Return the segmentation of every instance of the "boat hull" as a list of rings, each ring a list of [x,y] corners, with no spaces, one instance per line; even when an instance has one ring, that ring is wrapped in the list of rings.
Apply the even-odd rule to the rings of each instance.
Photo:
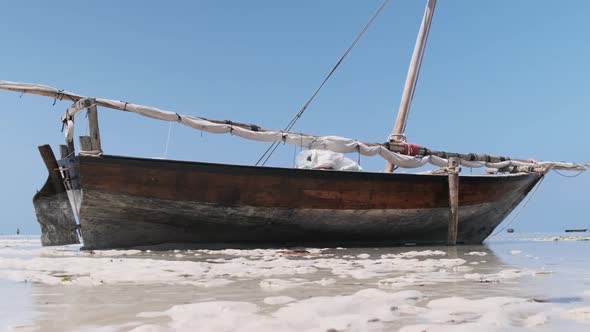
[[[342,246],[394,245],[409,244],[441,244],[446,242],[449,216],[448,180],[445,175],[391,174],[270,168],[108,156],[102,157],[78,157],[82,198],[79,215],[84,249],[96,249],[167,245],[179,245],[199,247],[248,245],[259,246],[295,246],[299,245]],[[459,244],[480,244],[520,202],[541,178],[538,173],[496,176],[460,176]]]

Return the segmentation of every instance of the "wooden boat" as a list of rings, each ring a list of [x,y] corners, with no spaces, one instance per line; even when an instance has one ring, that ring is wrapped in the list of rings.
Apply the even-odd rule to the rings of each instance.
[[[76,157],[81,192],[80,223],[85,248],[92,249],[167,244],[224,245],[315,245],[330,246],[422,244],[446,244],[449,205],[448,182],[446,175],[394,174],[311,170],[244,166],[109,156],[95,157]],[[458,243],[473,244],[481,243],[518,204],[542,177],[537,173],[497,176],[461,176]],[[52,199],[50,194],[40,196],[35,199]]]
[[[586,232],[589,230],[587,229],[566,229],[565,232]]]
[[[362,246],[416,244],[477,244],[482,242],[526,196],[548,171],[555,169],[585,171],[589,165],[517,159],[479,154],[464,154],[435,151],[405,142],[405,126],[436,1],[428,0],[394,130],[386,143],[366,143],[339,137],[266,130],[258,126],[193,117],[127,102],[87,97],[41,85],[0,81],[0,89],[34,94],[73,101],[62,118],[67,135],[66,144],[60,147],[60,157],[58,161],[49,146],[41,146],[40,151],[49,173],[47,182],[34,198],[35,211],[42,230],[43,245],[59,245],[77,243],[81,234],[85,249],[98,249],[160,245],[207,246],[291,246],[306,245],[329,246]],[[345,153],[354,152],[369,156],[379,155],[388,161],[387,172],[379,173],[244,166],[103,155],[98,127],[97,106],[130,112],[156,119],[175,122],[200,130],[221,134],[228,133],[244,138],[267,142],[296,144],[311,149],[322,149]],[[77,154],[73,142],[74,116],[82,110],[87,110],[90,136],[80,136],[80,148]],[[391,174],[395,167],[420,167],[428,162],[442,168],[430,174]],[[496,170],[491,175],[459,176],[460,165],[468,167],[490,167]],[[299,117],[317,93],[319,89],[300,111]]]

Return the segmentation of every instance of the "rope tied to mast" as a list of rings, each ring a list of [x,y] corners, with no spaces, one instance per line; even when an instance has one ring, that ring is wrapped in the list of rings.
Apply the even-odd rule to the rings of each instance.
[[[312,102],[326,83],[329,80],[336,70],[356,45],[377,17],[385,7],[390,0],[384,0],[380,7],[377,10],[363,28],[357,35],[353,42],[340,58],[329,73],[327,75],[319,86],[284,129],[284,131],[290,131],[301,117],[308,107]],[[262,162],[261,166],[264,166],[268,161],[279,145],[277,142],[273,142],[258,160],[254,166],[258,166]]]

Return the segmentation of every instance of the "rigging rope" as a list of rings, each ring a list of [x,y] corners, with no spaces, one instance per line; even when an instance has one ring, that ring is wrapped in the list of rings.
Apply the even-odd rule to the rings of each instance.
[[[169,125],[167,137],[165,145],[164,153],[163,158],[166,159],[168,154],[168,150],[171,137],[172,127],[173,122],[170,122]]]
[[[567,175],[562,173],[557,170],[553,170],[554,172],[563,177],[570,178],[574,178],[582,174],[583,173],[585,172],[583,171],[579,171],[577,174],[573,175]]]
[[[319,86],[299,111],[288,124],[283,131],[290,131],[320,91],[336,70],[358,42],[390,0],[384,0],[380,7],[378,9],[373,15],[356,37],[353,42],[341,57]],[[255,164],[257,166],[262,162],[261,166],[264,166],[278,147],[280,142],[273,142],[267,149]]]

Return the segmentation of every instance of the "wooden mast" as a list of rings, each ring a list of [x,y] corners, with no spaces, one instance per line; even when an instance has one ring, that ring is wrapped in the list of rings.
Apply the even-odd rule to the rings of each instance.
[[[419,74],[422,61],[436,5],[436,0],[427,0],[425,11],[418,35],[407,75],[399,109],[393,129],[389,137],[389,142],[396,142],[405,141],[405,129],[410,108]],[[390,163],[386,163],[385,172],[391,172],[396,168]]]
[[[413,98],[422,62],[429,33],[436,5],[436,0],[427,0],[425,11],[416,42],[409,68],[401,100],[399,109],[394,127],[388,139],[390,147],[400,143],[406,142],[405,131],[410,108]],[[447,238],[447,245],[456,245],[458,236],[459,208],[459,185],[460,159],[455,156],[448,158],[449,165],[448,170],[449,202],[449,216]],[[394,172],[395,166],[388,162],[386,165],[385,172]]]

